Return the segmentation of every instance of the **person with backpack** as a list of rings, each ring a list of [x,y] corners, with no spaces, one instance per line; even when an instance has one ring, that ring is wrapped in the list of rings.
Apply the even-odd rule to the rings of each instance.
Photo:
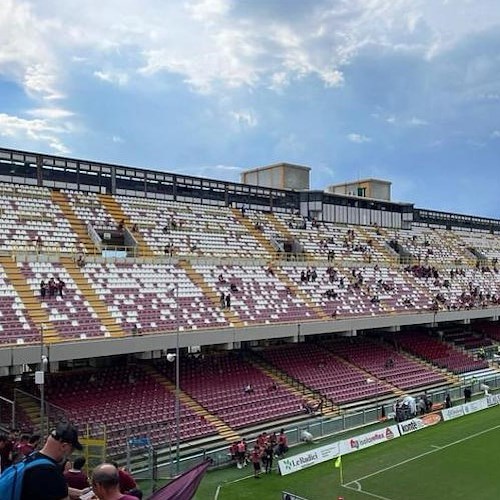
[[[59,423],[55,429],[50,433],[42,449],[31,454],[22,461],[9,467],[0,477],[0,499],[5,500],[66,500],[70,496],[77,499],[84,491],[71,489],[69,490],[60,465],[64,460],[70,456],[74,449],[82,450],[82,446],[78,440],[78,433],[76,428],[68,423]]]

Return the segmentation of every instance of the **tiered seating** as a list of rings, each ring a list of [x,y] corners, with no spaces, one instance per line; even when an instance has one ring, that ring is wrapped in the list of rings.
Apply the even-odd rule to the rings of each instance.
[[[454,234],[446,230],[426,227],[415,226],[410,230],[386,230],[391,240],[396,241],[420,263],[434,262],[438,263],[447,262],[454,262],[456,263],[465,262],[467,257],[457,243]]]
[[[446,378],[441,374],[428,369],[422,364],[412,360],[397,351],[386,344],[382,344],[366,338],[362,338],[354,342],[348,339],[340,339],[323,344],[331,351],[359,367],[369,372],[379,379],[387,382],[404,390],[441,383],[446,383]]]
[[[327,266],[323,265],[315,266],[317,277],[316,281],[302,282],[300,278],[303,271],[306,274],[308,267],[303,265],[284,265],[281,268],[294,282],[300,289],[308,295],[315,304],[319,306],[330,316],[372,315],[382,313],[384,310],[381,305],[371,302],[372,297],[363,286],[358,289],[351,286],[351,281],[354,281],[352,270],[348,268],[333,268],[336,273],[336,277],[335,281],[330,282],[330,276],[327,272]],[[326,294],[330,289],[337,294],[337,298],[328,298]],[[355,271],[359,273],[361,269]]]
[[[141,334],[162,332],[170,330],[192,330],[199,328],[224,327],[229,325],[219,307],[215,307],[204,295],[201,289],[190,280],[184,270],[172,264],[132,264],[125,262],[115,263],[88,263],[82,270],[100,298],[106,303],[111,314],[124,330],[130,332],[136,327]],[[177,295],[179,306],[178,315],[176,309]],[[177,291],[174,285],[179,286]]]
[[[369,291],[370,295],[379,297],[381,307],[387,312],[410,312],[428,309],[432,306],[433,301],[432,296],[426,288],[414,285],[414,279],[406,273],[398,269],[390,268],[383,268],[378,267],[367,267],[363,268],[363,275],[365,288]]]
[[[277,213],[276,217],[287,226],[289,231],[300,243],[309,255],[327,260],[329,252],[333,252],[335,260],[343,261],[348,260],[362,262],[383,262],[387,261],[387,255],[380,250],[380,246],[386,245],[383,238],[373,227],[362,227],[347,225],[339,225],[323,222],[313,222],[305,219],[299,215]],[[380,245],[374,245],[375,240],[379,241]]]
[[[373,380],[362,370],[334,356],[327,351],[315,345],[305,343],[298,345],[290,345],[277,348],[265,349],[261,354],[267,361],[308,387],[319,392],[337,404],[344,404],[382,396],[391,393],[391,388],[381,381]]]
[[[460,352],[450,345],[443,343],[423,332],[403,332],[397,336],[397,341],[401,348],[422,358],[434,364],[439,367],[444,368],[457,374],[483,369],[488,367],[488,363],[483,360],[477,360],[468,354]]]
[[[19,262],[18,266],[26,279],[35,296],[39,297],[42,307],[46,308],[51,322],[64,338],[73,338],[103,336],[107,333],[106,327],[99,321],[98,316],[62,264],[46,262],[35,262],[23,263]],[[43,300],[40,295],[40,284],[42,280],[47,284],[50,278],[60,279],[64,282],[63,297],[57,293],[51,298],[48,293]]]
[[[269,257],[266,251],[238,220],[229,208],[221,206],[217,207],[160,200],[151,200],[118,196],[117,199],[132,222],[138,225],[140,232],[145,240],[155,253],[161,255],[165,253],[165,246],[171,245],[174,250],[175,255],[223,256],[232,257]]]
[[[452,342],[457,346],[469,350],[487,347],[492,345],[491,339],[487,338],[483,335],[471,332],[460,331],[458,332],[448,332],[444,335],[444,339],[448,342]]]
[[[477,331],[485,334],[492,339],[500,343],[500,322],[494,322],[484,321],[480,322],[474,324],[473,328]]]
[[[471,247],[477,250],[486,258],[491,260],[495,259],[500,260],[500,235],[496,234],[491,234],[487,232],[461,232],[456,232],[457,237],[462,241],[465,247]]]
[[[72,252],[82,248],[77,236],[72,230],[70,224],[58,206],[52,202],[49,189],[30,186],[23,186],[0,184],[0,250],[10,250],[18,248],[29,251],[58,252]]]
[[[317,319],[317,314],[305,304],[303,300],[294,296],[291,292],[273,273],[267,272],[266,268],[261,266],[241,265],[223,266],[203,265],[199,264],[192,267],[200,273],[212,289],[218,293],[231,294],[231,310],[240,317],[244,324],[282,322],[313,319]],[[236,286],[237,291],[231,293],[230,284]],[[220,274],[224,281],[219,280]]]
[[[217,416],[227,424],[234,428],[244,427],[271,420],[296,415],[302,412],[302,399],[296,396],[290,391],[278,385],[273,386],[273,380],[251,364],[235,354],[230,353],[226,355],[215,355],[208,357],[196,359],[182,359],[180,377],[180,383],[181,389],[197,401],[212,414]],[[158,369],[175,381],[174,364],[166,361],[157,362]],[[249,383],[252,387],[253,392],[246,393],[244,389]]]
[[[169,435],[174,436],[175,406],[175,395],[142,371],[139,367],[126,367],[122,366],[92,371],[53,374],[48,377],[45,392],[49,402],[65,409],[69,418],[83,429],[86,424],[105,424],[110,453],[125,450],[126,439],[139,430],[152,438],[153,443],[164,443]],[[207,421],[199,417],[181,402],[180,411],[180,440],[190,439],[216,433],[215,428]]]
[[[0,343],[6,343],[29,342],[39,340],[41,333],[36,327],[28,314],[22,301],[17,292],[10,282],[2,266],[0,266]]]
[[[491,271],[484,272],[479,269],[462,269],[458,272],[449,268],[439,270],[438,278],[428,277],[414,277],[414,282],[418,288],[426,291],[433,300],[439,294],[443,298],[442,306],[446,308],[457,309],[461,309],[467,307],[481,307],[496,304],[496,298],[500,298],[500,285],[499,274]]]
[[[96,193],[82,193],[77,191],[65,190],[64,192],[68,199],[70,205],[79,219],[86,223],[90,223],[96,230],[115,230],[117,225],[116,221],[101,203]]]

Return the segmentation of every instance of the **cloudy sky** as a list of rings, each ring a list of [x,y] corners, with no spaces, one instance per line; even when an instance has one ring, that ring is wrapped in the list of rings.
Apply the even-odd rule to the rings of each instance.
[[[416,206],[500,218],[500,5],[496,0],[19,0],[0,0],[0,146],[4,146],[238,181],[241,170],[284,160],[312,167],[312,188],[359,178],[374,177],[392,180],[394,200],[413,202]]]

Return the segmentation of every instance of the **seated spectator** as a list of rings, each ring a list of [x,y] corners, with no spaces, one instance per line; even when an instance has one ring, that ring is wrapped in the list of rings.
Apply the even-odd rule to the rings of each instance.
[[[86,264],[86,262],[85,257],[83,253],[80,253],[77,258],[76,265],[77,263],[78,267],[83,268]]]
[[[40,285],[40,296],[42,300],[45,299],[47,290],[47,285],[44,280],[41,280]]]
[[[237,286],[233,283],[230,284],[230,289],[232,293],[238,292],[238,290]]]
[[[254,389],[252,385],[250,383],[245,386],[244,391],[247,395],[248,394],[254,393]]]

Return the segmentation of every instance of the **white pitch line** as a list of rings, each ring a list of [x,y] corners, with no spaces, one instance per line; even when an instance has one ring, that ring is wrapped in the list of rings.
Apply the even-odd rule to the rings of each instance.
[[[368,491],[365,491],[361,489],[361,485],[357,482],[359,481],[355,481],[351,483],[349,483],[349,484],[356,483],[358,484],[359,488],[355,488],[347,485],[347,484],[343,485],[342,486],[348,489],[350,489],[359,493],[365,494],[365,495],[380,499],[381,500],[391,500],[390,498],[375,494]]]
[[[220,494],[221,484],[219,484],[217,488],[214,496],[214,500],[218,500],[219,492]]]
[[[472,439],[481,435],[500,428],[500,425],[498,425],[485,430],[484,430],[461,439],[445,445],[437,449],[433,449],[431,450],[393,465],[379,470],[350,482],[343,485],[346,486],[366,479],[379,474],[398,467],[405,464],[421,458],[428,455],[445,449],[450,447]]]
[[[431,445],[431,448],[433,448],[437,450],[441,450],[439,449],[443,448],[437,445]]]

